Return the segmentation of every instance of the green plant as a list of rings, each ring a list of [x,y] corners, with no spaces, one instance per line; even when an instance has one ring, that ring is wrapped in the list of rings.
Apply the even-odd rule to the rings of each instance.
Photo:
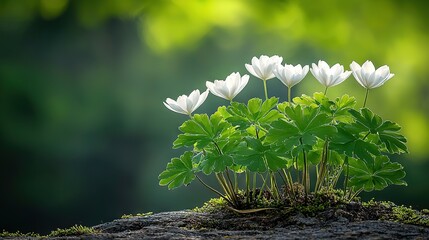
[[[153,215],[153,212],[146,212],[148,213],[144,213],[130,214],[125,214],[121,216],[121,219],[128,219],[138,217],[147,217]]]
[[[404,180],[405,172],[400,164],[390,160],[389,155],[407,153],[406,140],[400,133],[400,126],[393,122],[384,120],[366,107],[355,110],[356,98],[346,95],[330,100],[326,95],[327,89],[344,81],[351,73],[338,64],[330,68],[324,61],[319,61],[319,66],[314,64],[310,71],[325,87],[325,93],[314,92],[313,96],[302,95],[286,102],[281,102],[275,97],[268,98],[266,81],[276,75],[288,88],[288,99],[291,99],[291,88],[305,77],[308,71],[308,67],[281,65],[282,58],[261,56],[252,60],[252,65],[245,65],[249,72],[263,80],[266,100],[252,98],[246,104],[232,101],[234,97],[241,91],[248,82],[249,76],[233,73],[223,81],[207,82],[207,86],[214,95],[230,100],[230,105],[220,107],[212,115],[191,113],[206,100],[207,95],[194,91],[190,96],[182,95],[175,101],[168,98],[165,104],[170,110],[191,116],[179,128],[181,132],[173,144],[173,148],[186,148],[185,153],[178,158],[173,158],[165,170],[159,175],[160,185],[168,185],[169,190],[188,184],[196,179],[209,189],[221,197],[232,207],[238,209],[248,208],[263,198],[266,191],[275,201],[280,201],[284,193],[292,199],[297,196],[296,183],[302,184],[304,195],[337,189],[341,175],[343,180],[342,189],[346,199],[351,200],[362,191],[382,190],[389,185],[406,185]],[[386,65],[376,70],[368,60],[362,67],[353,62],[353,74],[362,86],[366,87],[365,104],[368,96],[368,90],[380,86],[393,76]],[[203,181],[201,173],[215,176],[221,189],[216,189]],[[240,175],[244,175],[244,184],[240,184]],[[284,184],[283,189],[279,185],[279,178]]]
[[[50,232],[49,234],[45,235],[41,235],[37,233],[32,232],[26,233],[21,233],[20,231],[14,232],[9,232],[5,230],[4,231],[0,233],[0,237],[4,237],[9,238],[9,237],[18,238],[39,238],[43,239],[44,238],[55,237],[76,236],[78,236],[88,234],[95,234],[101,232],[91,227],[90,227],[79,225],[74,225],[73,227],[61,229],[59,228]]]
[[[49,237],[53,237],[72,236],[77,236],[87,234],[91,234],[98,233],[99,231],[91,227],[84,226],[80,225],[75,225],[69,228],[53,230],[48,236]]]

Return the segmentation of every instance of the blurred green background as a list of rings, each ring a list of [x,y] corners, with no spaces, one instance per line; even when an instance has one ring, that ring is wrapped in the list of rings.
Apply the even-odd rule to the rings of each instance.
[[[366,60],[372,60],[376,66],[389,65],[395,76],[382,87],[370,92],[368,106],[386,119],[398,121],[409,141],[410,154],[394,158],[406,167],[408,187],[391,187],[382,192],[361,194],[363,198],[389,199],[399,204],[412,205],[418,208],[429,208],[429,147],[427,138],[429,133],[429,32],[428,1],[290,0],[95,0],[0,0],[0,229],[44,232],[59,227],[66,227],[76,224],[93,225],[113,220],[126,213],[153,212],[191,208],[214,196],[196,182],[187,187],[171,191],[159,186],[157,177],[172,157],[180,155],[182,151],[170,149],[178,131],[178,127],[187,117],[165,109],[162,103],[167,97],[175,98],[196,89],[205,90],[205,81],[224,78],[232,72],[247,73],[244,66],[254,56],[279,54],[289,64],[310,64],[320,59],[332,64],[339,62],[347,69],[353,60],[361,64]],[[329,89],[328,96],[335,97],[347,93],[357,97],[359,106],[363,103],[364,90],[351,76],[345,83]],[[262,82],[251,76],[250,82],[236,100],[245,101],[252,97],[263,97]],[[323,87],[310,74],[294,90],[293,95],[323,91]],[[269,94],[286,100],[286,89],[277,79],[268,81]],[[212,112],[225,101],[211,95],[197,112]]]

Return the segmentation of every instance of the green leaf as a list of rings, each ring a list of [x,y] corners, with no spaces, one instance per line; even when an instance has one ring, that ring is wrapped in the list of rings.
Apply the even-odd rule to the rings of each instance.
[[[378,156],[367,162],[352,158],[349,158],[350,170],[350,185],[356,189],[362,189],[366,191],[381,190],[390,185],[406,185],[406,183],[403,179],[406,175],[404,170],[402,166],[398,163],[392,163],[387,156]]]
[[[311,164],[316,165],[320,162],[321,158],[322,149],[313,149],[308,152],[307,157],[308,160]]]
[[[372,133],[376,133],[377,132],[377,128],[381,126],[382,122],[382,120],[380,116],[374,114],[373,112],[366,108],[364,108],[360,110],[360,112],[353,109],[348,110],[355,118],[357,123],[358,123],[363,126],[367,129]]]
[[[334,120],[336,121],[350,123],[353,121],[353,117],[351,115],[349,111],[351,109],[355,106],[356,102],[355,98],[345,94],[340,98],[336,98],[335,100],[335,104],[333,108],[333,112]]]
[[[264,172],[268,169],[275,171],[281,168],[286,168],[287,160],[279,155],[276,151],[269,146],[264,146],[259,139],[249,138],[249,137],[245,139],[246,143],[241,145],[237,150],[234,156],[234,163],[239,165],[246,166],[250,171],[255,172]]]
[[[331,125],[332,118],[326,114],[321,112],[319,108],[303,107],[297,105],[295,106],[289,106],[285,107],[285,113],[289,120],[289,121],[282,119],[276,121],[271,124],[272,127],[269,131],[266,138],[267,142],[280,143],[290,139],[294,141],[301,139],[303,144],[312,145],[316,142],[316,137],[323,139],[336,133],[337,131],[335,127]]]
[[[162,186],[168,185],[168,189],[173,189],[188,184],[195,179],[195,175],[193,169],[193,165],[192,161],[193,153],[191,152],[186,152],[179,158],[173,158],[170,163],[167,164],[166,170],[162,172],[159,176],[159,184]]]
[[[179,128],[183,133],[179,135],[177,139],[173,143],[173,148],[187,147],[194,146],[199,149],[201,149],[213,142],[222,141],[222,140],[226,141],[235,134],[235,129],[231,125],[231,124],[225,121],[222,116],[218,111],[209,118],[207,114],[195,114],[191,119],[184,122]]]
[[[377,130],[380,139],[385,145],[389,153],[408,153],[408,149],[406,145],[407,140],[406,139],[403,135],[399,134],[401,127],[397,124],[393,122],[389,121],[385,121]]]
[[[308,107],[317,108],[319,107],[319,105],[313,97],[303,94],[302,96],[293,98],[293,103],[300,105],[304,107]]]
[[[277,104],[277,107],[278,111],[282,112],[280,113],[285,113],[285,109],[291,105],[289,102],[284,102]]]
[[[282,117],[282,115],[277,110],[273,109],[278,102],[278,98],[273,97],[263,102],[260,98],[253,98],[249,100],[247,106],[241,103],[233,102],[231,104],[227,109],[230,116],[225,119],[235,126],[239,126],[239,129],[244,130],[252,126],[257,125],[260,127],[266,126],[268,124]]]
[[[380,155],[381,154],[378,146],[370,141],[366,141],[362,140],[359,134],[361,130],[349,124],[340,123],[337,126],[338,133],[332,137],[332,141],[330,144],[330,148],[336,151],[341,154],[344,154],[350,157],[356,157],[361,160],[368,161],[372,159],[374,155]]]
[[[269,131],[267,136],[265,140],[270,143],[282,142],[291,138],[295,138],[297,142],[296,145],[300,144],[299,143],[299,139],[301,136],[301,134],[298,128],[291,122],[281,119],[277,121],[276,121],[271,124],[272,128]]]
[[[293,99],[293,102],[300,105],[304,107],[319,108],[323,112],[332,117],[334,121],[345,122],[352,122],[353,119],[351,115],[348,111],[353,108],[356,102],[354,97],[350,97],[349,95],[344,95],[340,98],[337,98],[333,101],[329,100],[323,93],[315,92],[312,97],[305,95],[300,96],[302,97],[297,97]]]
[[[228,155],[208,154],[202,159],[202,160],[199,166],[199,167],[202,171],[204,173],[207,175],[211,174],[213,172],[220,172],[224,171],[227,167],[231,166],[233,163],[232,157]]]
[[[253,98],[248,101],[248,105],[247,106],[250,114],[252,114],[254,116],[258,113],[261,107],[262,101],[262,99],[257,98]]]
[[[386,149],[389,153],[407,153],[408,151],[406,144],[407,141],[405,137],[399,133],[401,127],[397,124],[393,122],[389,121],[383,121],[377,114],[372,113],[369,109],[365,108],[359,111],[353,110],[348,111],[355,117],[356,121],[355,127],[359,128],[363,131],[367,131],[373,134],[377,134],[381,143],[385,145]]]
[[[329,156],[328,163],[333,166],[342,166],[344,162],[344,154],[343,156],[337,152],[332,150],[329,152]]]

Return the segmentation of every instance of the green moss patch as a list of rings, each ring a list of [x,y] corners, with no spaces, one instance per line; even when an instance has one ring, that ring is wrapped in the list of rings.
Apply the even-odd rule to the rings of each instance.
[[[121,219],[128,219],[138,217],[147,217],[153,215],[153,212],[146,212],[148,213],[144,213],[130,214],[125,214],[121,216]]]
[[[247,209],[242,211],[229,207],[226,201],[221,198],[215,198],[208,201],[202,207],[198,207],[192,210],[201,213],[209,213],[219,217],[215,217],[206,223],[195,223],[198,227],[213,228],[223,227],[225,219],[235,219],[230,226],[224,226],[229,229],[245,229],[245,226],[235,226],[235,222],[239,223],[241,218],[248,220],[252,218],[263,219],[265,220],[259,224],[266,224],[266,227],[295,224],[297,216],[302,220],[306,218],[319,223],[345,220],[350,222],[372,220],[383,220],[415,225],[429,227],[429,210],[425,209],[420,211],[404,206],[398,206],[391,202],[377,201],[372,200],[367,202],[363,202],[356,198],[352,201],[345,200],[343,192],[339,190],[311,194],[306,197],[294,198],[293,201],[286,196],[280,201],[274,201],[268,196],[262,198],[262,200],[252,205],[252,209]],[[247,199],[240,199],[245,203]]]
[[[54,237],[75,236],[77,236],[89,234],[95,234],[100,232],[91,227],[88,227],[80,225],[74,225],[73,227],[61,229],[59,228],[57,229],[52,231],[47,235],[41,235],[37,233],[32,232],[28,233],[21,233],[20,231],[14,232],[9,232],[4,230],[1,234],[0,232],[0,237],[21,237],[19,238],[26,237],[41,238]]]

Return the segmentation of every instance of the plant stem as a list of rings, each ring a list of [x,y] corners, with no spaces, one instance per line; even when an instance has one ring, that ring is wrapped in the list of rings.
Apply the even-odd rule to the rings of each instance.
[[[256,193],[257,177],[257,173],[254,173],[253,176],[253,182],[252,197],[252,201],[255,201],[256,199]]]
[[[294,157],[293,163],[294,161],[293,165],[295,169],[296,178],[296,182],[299,183],[300,181],[299,169],[298,164],[298,157]]]
[[[353,194],[349,199],[349,201],[353,200],[353,198],[355,198],[359,193],[363,191],[363,188],[361,188]]]
[[[344,164],[346,164],[346,171],[344,181],[344,195],[346,195],[347,188],[349,176],[349,169],[348,156],[346,155],[344,160]]]
[[[266,100],[268,100],[268,94],[266,81],[268,80],[263,80],[264,87],[264,91]]]
[[[303,150],[304,163],[304,167],[305,175],[304,173],[305,181],[305,189],[306,195],[309,193],[310,189],[310,182],[309,167],[306,154],[305,150]]]
[[[234,192],[235,187],[234,189],[234,184],[233,184],[229,173],[228,168],[225,168],[226,176],[227,174],[227,179],[229,183],[229,185],[231,189],[235,196],[235,190]]]
[[[234,198],[234,196],[230,190],[230,188],[229,188],[223,175],[219,173],[216,173],[216,175],[217,179],[224,191],[231,201],[235,202],[233,196]],[[234,204],[233,206],[235,206]]]
[[[291,87],[288,87],[288,101],[290,104],[291,100]]]
[[[287,192],[290,197],[294,197],[294,193],[293,186],[290,179],[289,178],[288,174],[285,169],[282,169],[284,177],[282,175],[279,169],[279,174],[282,178],[285,184],[288,189],[288,191]]]
[[[218,195],[224,199],[230,204],[233,205],[233,204],[228,198],[218,191],[204,182],[198,175],[195,175],[196,177],[203,185],[204,186]]]
[[[286,180],[286,174],[284,173],[284,177],[281,173],[279,169],[278,171],[278,175],[279,174],[284,184],[284,185],[288,185],[288,182]],[[284,169],[282,170],[284,171]]]
[[[264,178],[261,174],[261,177],[263,181],[262,188],[261,186],[260,192],[258,196],[259,200],[260,199],[263,193],[263,189],[265,188],[266,184],[266,178],[267,178],[269,173],[266,174],[268,175]]]
[[[276,179],[275,178],[275,174],[272,172],[270,172],[270,179],[271,191],[275,199],[279,200],[280,199],[277,187]]]
[[[369,92],[369,89],[366,89],[366,92],[364,101],[363,108],[365,108],[368,96]]]
[[[302,183],[304,186],[305,194],[306,199],[309,192],[310,184],[310,179],[308,169],[308,165],[306,153],[304,149],[302,150],[303,156],[303,176]],[[300,144],[302,145],[302,137],[300,140]]]
[[[225,171],[227,176],[226,180],[223,173],[221,173],[222,178],[224,182],[227,187],[231,197],[236,204],[238,201],[235,191],[234,191],[232,182],[228,171],[226,167]]]
[[[234,170],[234,188],[235,192],[238,192],[238,176],[236,172]]]
[[[327,139],[324,144],[320,164],[320,169],[319,169],[315,187],[315,192],[319,191],[323,183],[324,179],[326,175],[327,170],[328,156],[329,151],[328,149],[329,145],[329,141]]]
[[[290,185],[291,190],[292,190],[293,197],[296,199],[296,197],[294,187],[293,179],[290,171],[287,171],[288,180]]]
[[[326,87],[324,93],[325,97],[326,96],[328,88],[329,87]]]
[[[336,186],[339,179],[342,171],[343,171],[343,167],[342,165],[339,169],[338,167],[338,171],[335,176],[331,184],[331,187],[332,189]]]
[[[250,201],[249,202],[250,198],[250,175],[249,170],[246,169],[245,175],[246,179],[246,203],[248,204]]]

